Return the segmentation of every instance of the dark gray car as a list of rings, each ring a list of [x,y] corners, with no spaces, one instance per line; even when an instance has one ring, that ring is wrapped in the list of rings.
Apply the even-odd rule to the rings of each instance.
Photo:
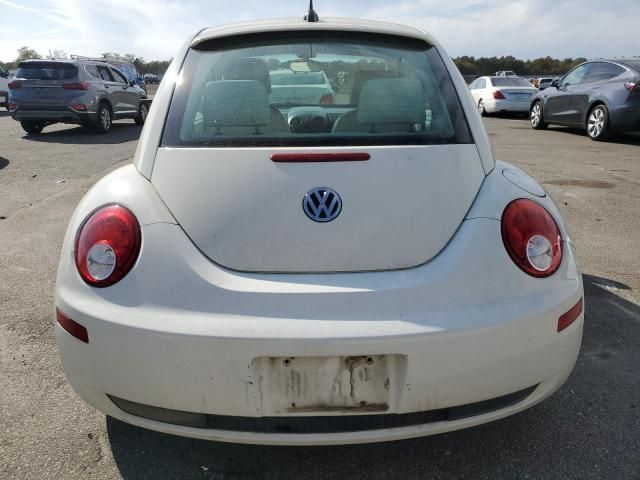
[[[554,81],[549,87],[535,95],[530,106],[530,116],[531,126],[535,129],[545,129],[549,123],[584,128],[592,140],[605,140],[617,132],[630,131],[640,131],[640,59],[595,60],[586,62],[574,68],[559,81]]]
[[[40,133],[45,126],[57,123],[68,123],[85,125],[94,127],[98,132],[105,133],[110,130],[113,120],[124,118],[132,118],[138,126],[144,123],[148,112],[149,104],[146,98],[146,93],[133,82],[129,82],[121,72],[106,63],[88,60],[29,60],[21,62],[13,79],[9,84],[9,109],[13,118],[21,123],[24,130],[31,134]]]

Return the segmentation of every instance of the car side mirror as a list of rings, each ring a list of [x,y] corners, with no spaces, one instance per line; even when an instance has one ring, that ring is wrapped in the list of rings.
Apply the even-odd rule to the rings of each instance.
[[[560,80],[555,79],[551,82],[550,86],[553,87],[558,88],[560,84]]]
[[[134,80],[130,80],[129,83],[130,86],[132,87],[136,86],[136,81]]]

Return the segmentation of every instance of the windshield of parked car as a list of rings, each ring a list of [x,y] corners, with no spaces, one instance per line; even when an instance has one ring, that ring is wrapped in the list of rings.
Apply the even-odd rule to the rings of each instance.
[[[497,87],[532,87],[531,83],[526,80],[521,78],[505,77],[496,77],[491,80],[493,85]]]
[[[71,79],[77,76],[78,71],[76,66],[68,63],[54,62],[24,62],[20,64],[14,78],[30,80],[62,80]]]
[[[354,34],[342,32],[286,32],[210,40],[189,51],[173,96],[163,136],[163,145],[180,146],[254,146],[473,143],[466,120],[448,72],[437,50],[421,40],[371,34]]]

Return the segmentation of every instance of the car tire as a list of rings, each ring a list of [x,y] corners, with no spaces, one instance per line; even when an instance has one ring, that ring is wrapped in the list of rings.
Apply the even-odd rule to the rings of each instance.
[[[29,134],[38,134],[42,132],[44,128],[45,125],[41,123],[30,121],[20,121],[21,125],[24,130]]]
[[[484,117],[488,115],[484,106],[484,103],[482,99],[481,98],[478,104],[478,112],[479,112],[481,117]]]
[[[147,102],[141,102],[139,107],[139,111],[137,116],[133,118],[136,124],[141,126],[145,123],[148,113],[148,111],[149,107]]]
[[[533,129],[540,130],[546,129],[549,125],[544,120],[543,107],[541,101],[536,101],[531,108],[529,114],[530,124]]]
[[[111,128],[113,119],[111,109],[109,105],[105,102],[101,102],[98,107],[97,112],[97,121],[94,126],[96,132],[104,134],[109,132]]]
[[[611,136],[611,130],[608,111],[607,107],[603,104],[598,104],[591,109],[587,115],[586,126],[587,133],[590,138],[595,141],[601,141],[608,140]]]

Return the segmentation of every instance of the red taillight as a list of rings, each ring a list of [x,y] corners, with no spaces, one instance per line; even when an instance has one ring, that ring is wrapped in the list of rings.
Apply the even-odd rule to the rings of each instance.
[[[77,111],[86,111],[87,109],[86,105],[84,104],[72,104],[74,105],[70,105],[70,108]]]
[[[493,98],[497,100],[500,99],[506,99],[506,98],[500,90],[494,90],[493,93]]]
[[[13,81],[8,83],[8,87],[10,90],[19,89],[22,87],[21,82],[17,81]]]
[[[322,95],[322,96],[320,100],[320,105],[333,105],[335,101],[335,98],[333,93],[329,94]]]
[[[106,287],[114,284],[126,276],[137,260],[141,246],[141,231],[138,221],[131,211],[121,205],[110,205],[99,210],[89,217],[80,230],[76,240],[75,251],[75,260],[78,271],[85,282],[96,287]]]
[[[89,343],[88,333],[87,329],[70,318],[66,315],[58,308],[56,308],[56,317],[57,321],[63,329],[76,338],[86,343]]]
[[[634,90],[640,90],[640,83],[636,82],[637,83],[631,82],[625,82],[624,86],[630,92]]]
[[[583,311],[583,300],[584,299],[580,298],[579,302],[573,307],[559,318],[557,328],[557,332],[560,332],[565,329],[575,321]]]
[[[18,105],[14,103],[8,103],[7,107],[9,111],[12,111],[16,109]]]
[[[367,153],[292,153],[288,154],[274,154],[270,157],[273,162],[292,163],[319,162],[335,162],[358,161],[366,161],[370,159],[370,155]]]
[[[511,202],[503,212],[501,228],[503,242],[508,253],[516,265],[529,275],[536,277],[547,277],[553,274],[559,267],[562,259],[562,238],[559,228],[551,215],[540,204],[528,199],[518,199]]]
[[[90,85],[86,82],[79,82],[77,83],[69,83],[63,84],[63,89],[72,90],[88,90]]]

